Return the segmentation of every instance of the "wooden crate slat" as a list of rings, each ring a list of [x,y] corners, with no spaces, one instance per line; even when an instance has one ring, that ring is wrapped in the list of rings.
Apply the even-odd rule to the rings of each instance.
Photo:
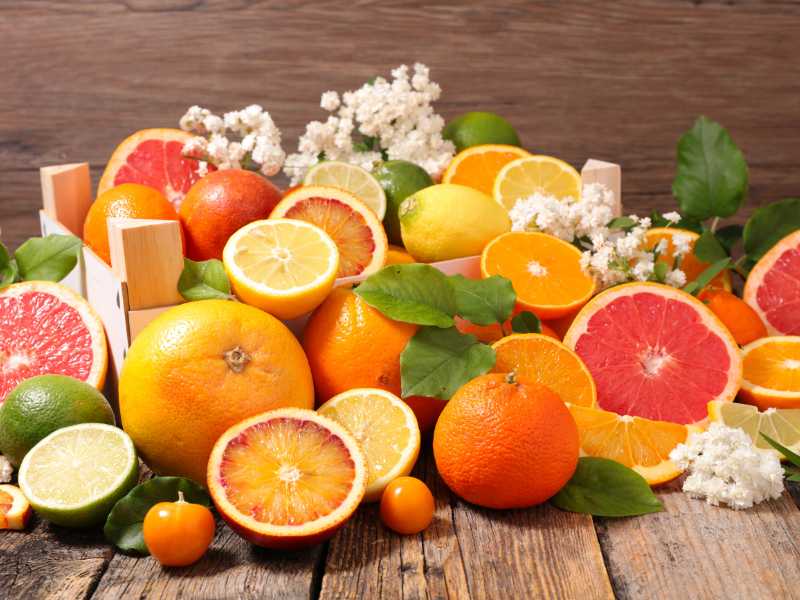
[[[40,169],[43,209],[50,217],[59,222],[74,235],[82,238],[84,221],[93,199],[89,166],[87,162],[44,167]]]

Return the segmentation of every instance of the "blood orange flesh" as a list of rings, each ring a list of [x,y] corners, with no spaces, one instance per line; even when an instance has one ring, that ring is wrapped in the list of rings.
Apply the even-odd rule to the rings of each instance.
[[[102,324],[86,301],[64,286],[48,282],[26,282],[13,285],[0,292],[0,403],[23,380],[42,374],[66,374],[101,389],[105,379],[107,360],[105,335]]]
[[[595,297],[578,314],[563,341],[582,358],[595,380],[598,404],[603,409],[620,414],[684,424],[697,423],[707,418],[707,403],[712,400],[733,400],[741,382],[742,362],[736,343],[717,317],[700,301],[686,293],[660,284],[634,283],[615,287]]]
[[[800,335],[800,230],[785,237],[760,259],[749,274],[744,291],[743,298],[761,317],[771,335]]]

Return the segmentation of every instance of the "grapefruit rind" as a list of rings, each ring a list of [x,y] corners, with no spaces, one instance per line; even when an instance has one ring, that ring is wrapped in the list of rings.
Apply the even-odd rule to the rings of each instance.
[[[343,426],[309,409],[284,408],[269,411],[241,421],[222,434],[213,447],[208,464],[207,484],[212,499],[219,513],[232,529],[249,541],[260,546],[277,549],[299,549],[317,544],[331,537],[340,527],[344,525],[360,504],[365,494],[368,471],[365,457],[356,440]],[[273,419],[290,419],[302,422],[311,421],[327,430],[341,441],[347,450],[355,466],[354,477],[350,490],[339,506],[327,514],[312,521],[296,525],[274,525],[262,522],[240,512],[228,499],[220,474],[223,457],[229,443],[240,434],[254,426]]]
[[[741,384],[740,397],[744,402],[757,406],[761,410],[772,408],[800,408],[800,387],[784,390],[771,388],[749,380],[746,368],[749,354],[755,350],[766,345],[797,346],[791,357],[784,359],[798,365],[792,369],[798,372],[797,377],[800,381],[800,336],[772,336],[755,340],[742,348],[742,354],[745,367]]]

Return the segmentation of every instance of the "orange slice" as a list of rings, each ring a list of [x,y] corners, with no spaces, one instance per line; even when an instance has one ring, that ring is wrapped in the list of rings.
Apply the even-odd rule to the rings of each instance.
[[[682,257],[679,268],[686,274],[687,282],[695,280],[711,264],[699,260],[693,253],[694,246],[700,235],[690,230],[675,228],[658,227],[650,229],[645,234],[645,245],[646,249],[653,249],[662,239],[667,241],[667,249],[659,255],[658,261],[667,264],[671,269],[674,264],[674,250],[673,235],[677,233],[691,237],[690,245],[692,252]],[[708,284],[708,288],[716,287],[731,291],[730,271],[726,270],[719,274]]]
[[[581,194],[581,178],[579,173],[569,164],[559,159],[549,156],[541,155],[532,155],[514,160],[504,165],[497,175],[493,188],[493,195],[496,201],[502,205],[508,210],[512,209],[518,200],[528,197],[536,193],[550,195],[560,199],[579,199]]]
[[[311,410],[287,408],[270,411],[245,420],[228,429],[214,445],[208,464],[208,489],[218,512],[237,533],[254,544],[275,549],[295,549],[317,544],[332,536],[352,515],[364,496],[368,473],[364,455],[355,439],[343,426]]]
[[[493,371],[500,373],[509,373],[513,372],[517,375],[544,385],[557,394],[563,401],[574,405],[590,407],[596,405],[596,387],[591,375],[581,359],[571,350],[559,341],[543,334],[514,334],[500,340],[492,345],[496,353],[496,362]]]
[[[442,177],[442,183],[453,183],[468,186],[479,190],[491,196],[493,192],[495,179],[502,168],[510,162],[519,158],[530,156],[528,152],[518,147],[507,145],[484,144],[470,147],[460,152],[453,158]]]
[[[769,408],[800,408],[800,336],[777,336],[763,338],[750,343],[742,349],[743,359],[743,377],[740,396],[745,402],[755,405],[761,410]]]
[[[299,187],[284,197],[271,213],[270,218],[283,218],[301,220],[311,223],[328,233],[338,247],[340,256],[338,277],[372,274],[385,265],[388,246],[387,236],[380,221],[369,207],[350,192],[333,187],[312,185]]]
[[[13,485],[3,483],[0,487],[0,529],[4,529],[21,530],[25,528],[32,512],[30,505],[27,499],[19,488]]]
[[[597,408],[567,405],[578,427],[582,456],[594,456],[614,460],[634,470],[647,480],[648,484],[655,485],[669,481],[679,476],[683,471],[669,459],[669,453],[679,444],[685,442],[691,432],[701,431],[700,427],[646,419],[638,417],[624,416]]]
[[[518,304],[533,312],[543,319],[554,319],[576,311],[590,299],[595,291],[595,283],[592,277],[585,273],[580,265],[581,253],[576,247],[553,236],[536,232],[509,232],[497,237],[486,246],[481,257],[481,271],[484,278],[494,275],[500,275],[511,280],[516,293]]]

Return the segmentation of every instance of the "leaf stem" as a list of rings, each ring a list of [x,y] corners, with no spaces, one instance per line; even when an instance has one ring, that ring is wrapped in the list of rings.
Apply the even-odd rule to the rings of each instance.
[[[720,217],[715,217],[712,222],[711,224],[711,228],[710,229],[712,233],[715,233],[717,229],[720,219]]]

